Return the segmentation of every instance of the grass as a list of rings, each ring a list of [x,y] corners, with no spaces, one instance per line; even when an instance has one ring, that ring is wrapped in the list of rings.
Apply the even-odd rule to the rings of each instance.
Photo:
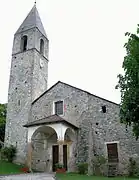
[[[22,168],[22,166],[11,163],[4,161],[0,161],[0,175],[9,174],[18,174],[22,173],[20,169]]]
[[[121,177],[113,178],[101,177],[97,177],[93,176],[92,178],[92,176],[82,175],[70,173],[65,173],[67,174],[57,174],[58,179],[61,180],[138,180],[134,178],[127,178]],[[11,163],[4,161],[0,161],[0,175],[1,175],[7,174],[6,175],[10,174],[8,175],[13,174],[20,174],[22,173],[20,169],[22,168],[22,166]]]
[[[90,176],[84,175],[74,174],[69,173],[65,174],[57,174],[57,176],[58,180],[138,180],[134,178],[130,178],[118,177],[113,178],[111,177],[112,178],[104,177],[100,177]]]

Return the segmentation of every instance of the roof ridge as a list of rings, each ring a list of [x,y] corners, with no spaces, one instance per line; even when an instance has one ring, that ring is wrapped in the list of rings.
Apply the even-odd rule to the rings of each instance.
[[[38,119],[34,121],[29,122],[28,124],[34,122],[36,122],[42,120],[46,118],[48,118],[55,115],[54,113],[53,115],[51,115]]]
[[[108,102],[119,106],[119,104],[117,103],[104,98],[91,93],[87,91],[77,87],[71,85],[63,82],[61,81],[59,81],[56,83],[48,89],[42,94],[31,103],[33,104],[45,94],[49,91],[59,83],[61,83],[68,86],[76,89],[84,92],[88,94],[103,100]]]
[[[28,124],[29,124],[33,122],[33,123],[37,122],[41,120],[43,120],[47,118],[49,118],[53,116],[56,116],[60,118],[61,119],[65,120],[65,119],[61,117],[56,114],[52,114],[54,115],[51,115],[38,119],[34,121],[29,122]]]
[[[61,81],[59,81],[57,82],[45,91],[37,98],[31,103],[33,104],[45,94],[55,86]]]
[[[28,127],[36,125],[39,125],[53,123],[58,123],[56,122],[66,123],[77,128],[78,128],[78,126],[70,122],[58,115],[55,114],[48,116],[44,118],[40,119],[36,121],[33,121],[22,126],[24,127]]]
[[[96,97],[109,102],[114,104],[119,105],[118,103],[112,101],[99,96],[91,93],[87,91],[80,88],[74,86],[61,81],[58,81],[61,83],[66,85],[77,89],[84,92],[88,93],[88,94]]]

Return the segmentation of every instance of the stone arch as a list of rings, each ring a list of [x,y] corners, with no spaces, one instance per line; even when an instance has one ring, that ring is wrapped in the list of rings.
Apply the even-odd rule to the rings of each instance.
[[[40,52],[43,56],[44,54],[44,40],[42,39],[40,39]]]
[[[50,172],[52,167],[52,145],[57,143],[57,134],[54,128],[53,128],[49,126],[40,126],[33,132],[31,137],[32,151],[32,169],[36,169],[40,171],[45,171]]]
[[[46,136],[50,136],[55,133],[57,138],[57,131],[56,133],[55,129],[48,125],[44,125],[46,126],[41,126],[36,129],[33,133],[31,139],[31,140],[39,133],[44,133]]]
[[[25,36],[22,36],[21,41],[21,51],[23,52],[27,50],[27,47],[28,39],[27,35],[23,35]]]
[[[75,161],[76,157],[76,134],[75,130],[71,128],[67,128],[65,132],[65,134],[64,139],[67,145],[67,156],[68,162],[67,160],[68,166],[68,171],[70,172],[74,172],[76,169],[76,159]]]
[[[75,139],[75,131],[73,129],[69,128],[67,128],[65,132],[64,139],[68,141],[74,141]]]

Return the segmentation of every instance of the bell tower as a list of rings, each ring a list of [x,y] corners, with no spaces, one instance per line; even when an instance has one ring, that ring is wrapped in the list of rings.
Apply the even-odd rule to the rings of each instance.
[[[47,90],[48,72],[48,61],[49,41],[48,39],[35,4],[19,28],[16,32],[14,36],[12,55],[11,67],[9,84],[8,97],[7,117],[6,122],[5,145],[12,145],[16,146],[18,151],[16,161],[20,163],[24,163],[26,155],[27,135],[27,129],[22,126],[30,121],[29,115],[31,107],[31,103],[45,91]]]

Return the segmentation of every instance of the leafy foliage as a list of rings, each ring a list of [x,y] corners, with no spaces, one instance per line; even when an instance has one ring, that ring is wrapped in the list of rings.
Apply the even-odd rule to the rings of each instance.
[[[0,124],[0,141],[4,142],[5,130],[5,124]]]
[[[56,163],[58,164],[55,164],[55,166],[57,169],[61,169],[64,168],[64,165],[60,163]]]
[[[132,34],[127,32],[126,34],[125,32],[125,36],[128,36],[128,41],[124,46],[126,49],[126,55],[124,58],[123,64],[122,67],[124,70],[125,74],[123,75],[119,74],[118,77],[119,78],[118,83],[116,87],[116,89],[120,89],[121,94],[120,113],[120,117],[121,123],[125,123],[127,127],[128,125],[133,127],[133,133],[135,136],[137,140],[139,136],[139,38],[136,34]],[[137,30],[137,34],[139,34],[139,26],[138,24]]]
[[[0,141],[4,142],[5,129],[6,119],[7,108],[7,104],[0,104]]]
[[[10,147],[6,147],[2,148],[1,152],[2,154],[2,156],[5,160],[6,158],[9,162],[13,162],[14,157],[15,159],[16,154],[17,150],[16,152],[16,146],[15,148],[12,144]]]
[[[7,104],[0,104],[0,124],[2,124],[6,123],[6,118],[7,108]]]
[[[129,159],[128,170],[128,176],[131,177],[139,177],[139,168],[137,167],[139,167],[137,162],[134,158],[130,157]]]
[[[88,164],[86,163],[79,163],[78,166],[78,170],[79,174],[86,174],[88,169]]]
[[[105,173],[106,170],[107,172],[107,159],[102,155],[96,155],[98,156],[94,156],[93,161],[93,169],[94,175],[104,175]]]

